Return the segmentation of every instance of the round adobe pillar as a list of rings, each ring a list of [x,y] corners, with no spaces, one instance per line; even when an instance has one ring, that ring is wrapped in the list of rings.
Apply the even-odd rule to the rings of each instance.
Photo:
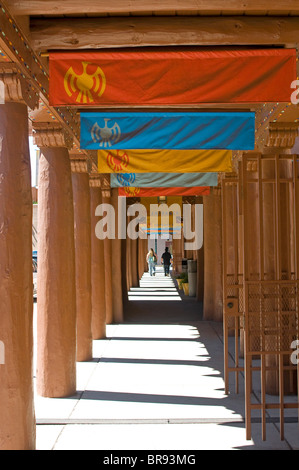
[[[90,203],[89,176],[87,172],[87,165],[86,160],[78,157],[72,157],[71,161],[74,208],[75,253],[76,277],[76,296],[77,318],[77,362],[92,360],[92,339],[91,324],[92,314],[91,291],[91,226]]]
[[[119,237],[119,215],[122,215],[119,213],[118,198],[118,189],[116,188],[111,190],[111,202],[114,208],[115,212],[115,218],[116,222],[115,231],[115,239],[111,241],[112,245],[112,257],[111,261],[112,265],[112,282],[113,304],[113,318],[116,323],[120,323],[123,322],[123,307],[122,284],[122,268],[121,270],[123,252],[122,254],[122,241]],[[123,210],[120,208],[120,212]]]
[[[76,392],[76,305],[75,272],[74,219],[72,181],[69,153],[61,130],[50,128],[46,126],[36,126],[35,142],[41,149],[39,164],[38,242],[37,323],[37,393],[44,397],[66,397],[72,395]]]
[[[0,450],[34,450],[36,437],[33,384],[33,298],[32,241],[32,212],[31,171],[28,134],[28,112],[26,104],[9,102],[0,106],[0,275],[0,425]]]
[[[222,265],[222,221],[221,198],[219,189],[213,188],[212,194],[203,197],[204,205],[204,292],[203,315],[204,320],[219,321],[223,321],[223,288],[222,284],[223,280]]]
[[[104,256],[105,278],[105,291],[106,313],[106,324],[110,324],[113,323],[113,302],[112,281],[112,240],[108,235],[104,240]],[[102,189],[102,200],[103,204],[111,205],[111,189]],[[110,214],[108,214],[108,219],[111,224],[116,222],[110,219]]]
[[[105,289],[105,276],[104,253],[104,241],[97,238],[96,233],[96,225],[98,220],[95,215],[96,209],[102,202],[102,196],[100,174],[96,174],[94,175],[90,175],[90,198],[91,220],[91,273],[92,295],[92,337],[94,340],[106,338],[106,312]]]

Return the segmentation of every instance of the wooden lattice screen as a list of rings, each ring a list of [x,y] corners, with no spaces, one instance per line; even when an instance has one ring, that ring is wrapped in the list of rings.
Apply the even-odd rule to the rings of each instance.
[[[298,164],[296,155],[274,155],[246,154],[242,158],[241,171],[243,230],[244,287],[245,375],[246,430],[247,438],[251,439],[251,417],[253,409],[260,409],[262,421],[262,438],[266,440],[266,410],[271,408],[280,410],[280,429],[281,439],[284,439],[284,416],[286,408],[298,407],[298,399],[285,403],[285,394],[293,394],[296,398],[298,388],[299,366],[291,362],[292,342],[299,338],[298,281],[299,216],[298,193]],[[252,375],[256,368],[254,362],[259,358],[260,388],[259,404],[254,403],[252,391]],[[276,396],[277,400],[266,400],[271,395]]]
[[[228,174],[222,181],[222,236],[223,258],[223,301],[224,311],[223,320],[224,342],[224,355],[225,393],[229,394],[229,383],[230,373],[234,373],[235,381],[235,392],[239,393],[239,376],[243,369],[240,363],[240,359],[243,355],[243,325],[242,325],[244,306],[243,305],[243,276],[242,255],[240,239],[242,235],[240,222],[239,191],[239,179],[237,174]],[[233,352],[229,350],[229,337],[233,338],[234,348]]]
[[[257,409],[261,411],[262,428],[262,438],[266,440],[266,410],[279,409],[281,439],[284,438],[284,417],[286,408],[298,408],[299,366],[291,362],[293,340],[299,340],[299,217],[298,164],[296,155],[262,154],[244,154],[239,166],[238,176],[232,178],[226,177],[222,183],[223,225],[224,306],[225,387],[228,394],[229,386],[229,372],[235,372],[236,391],[238,392],[239,374],[244,370],[245,380],[246,437],[250,440],[252,411]],[[233,367],[229,365],[231,353],[228,349],[228,338],[234,334],[235,346]],[[258,374],[260,386],[260,390],[252,392],[253,374]],[[240,366],[240,359],[243,355],[245,367]]]

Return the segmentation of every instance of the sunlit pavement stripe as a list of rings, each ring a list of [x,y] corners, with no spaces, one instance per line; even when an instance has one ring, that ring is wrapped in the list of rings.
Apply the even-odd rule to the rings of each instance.
[[[128,294],[129,301],[182,301],[178,291],[175,286],[172,277],[164,276],[163,268],[158,267],[157,271],[155,276],[151,276],[146,272],[143,277],[140,281],[140,287],[131,288]]]
[[[233,418],[208,418],[182,419],[112,419],[43,419],[36,419],[36,425],[60,425],[83,424],[132,424],[222,424],[245,423],[245,419],[237,417]],[[266,423],[280,423],[280,418],[278,417],[266,417]],[[285,422],[297,424],[297,418],[293,417],[285,417]],[[253,417],[251,422],[259,424],[263,421],[258,417]]]

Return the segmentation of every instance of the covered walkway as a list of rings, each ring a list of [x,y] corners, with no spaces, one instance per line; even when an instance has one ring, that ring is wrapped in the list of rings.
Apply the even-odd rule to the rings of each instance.
[[[165,277],[161,271],[152,278],[145,272],[138,288],[132,288],[129,293],[130,307],[123,324],[107,325],[107,339],[93,341],[93,359],[89,362],[77,362],[77,395],[64,399],[42,398],[36,394],[37,449],[72,450],[137,450],[266,449],[298,449],[298,424],[295,419],[296,411],[286,419],[286,441],[280,441],[278,422],[274,415],[268,415],[267,442],[262,442],[260,421],[257,413],[252,424],[253,440],[246,441],[244,418],[244,392],[242,383],[239,396],[232,392],[228,397],[224,391],[222,323],[202,321],[198,309],[198,304],[178,291],[172,278]]]

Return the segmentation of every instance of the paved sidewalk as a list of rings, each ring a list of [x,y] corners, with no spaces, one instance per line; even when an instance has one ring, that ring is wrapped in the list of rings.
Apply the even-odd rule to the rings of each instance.
[[[229,396],[224,395],[222,325],[215,323],[202,321],[198,303],[191,298],[186,298],[178,293],[171,278],[165,278],[159,272],[155,278],[144,275],[140,288],[130,290],[130,308],[124,324],[107,326],[107,339],[94,342],[94,353],[92,362],[78,363],[77,395],[64,399],[47,399],[36,396],[37,438],[37,449],[72,450],[196,450],[270,449],[281,450],[299,449],[299,432],[298,423],[286,423],[286,441],[280,441],[278,425],[272,419],[267,426],[267,442],[261,441],[261,426],[257,413],[252,427],[253,439],[246,441],[244,418],[244,389],[237,395],[232,392]]]

